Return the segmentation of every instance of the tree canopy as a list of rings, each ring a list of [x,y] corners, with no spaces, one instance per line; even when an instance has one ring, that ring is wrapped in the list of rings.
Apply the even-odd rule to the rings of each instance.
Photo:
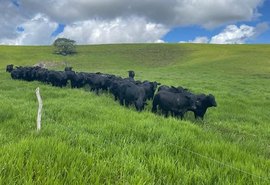
[[[67,55],[76,53],[76,45],[75,47],[76,41],[70,39],[64,38],[58,38],[54,41],[53,45],[55,48],[55,53],[63,55]]]

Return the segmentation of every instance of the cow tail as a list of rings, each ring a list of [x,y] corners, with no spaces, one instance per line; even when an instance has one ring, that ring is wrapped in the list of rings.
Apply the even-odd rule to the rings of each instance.
[[[156,95],[155,95],[153,99],[152,112],[156,113],[157,112],[158,100],[159,98],[158,97],[160,96]]]

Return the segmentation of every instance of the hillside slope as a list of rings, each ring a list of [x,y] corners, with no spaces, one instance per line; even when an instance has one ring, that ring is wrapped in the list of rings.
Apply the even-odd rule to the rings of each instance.
[[[270,178],[270,120],[269,116],[270,104],[270,45],[210,45],[188,44],[125,44],[121,45],[106,45],[78,46],[78,54],[64,57],[52,54],[52,48],[41,46],[30,47],[0,46],[0,184],[8,183],[13,184],[29,183],[42,184],[98,184],[102,183],[127,184],[270,184]],[[73,66],[75,71],[84,71],[109,73],[127,77],[127,71],[131,69],[136,72],[135,79],[156,81],[169,85],[180,85],[188,88],[195,93],[203,93],[215,95],[218,107],[209,109],[204,121],[196,121],[190,113],[182,121],[174,118],[166,118],[150,113],[151,103],[143,113],[137,113],[134,108],[127,109],[114,101],[111,95],[104,93],[98,96],[86,89],[55,88],[38,82],[13,81],[5,70],[5,66],[10,63],[23,66],[44,63],[51,69],[63,70],[65,64]],[[37,103],[34,91],[39,85],[44,103],[44,109],[42,121],[42,131],[37,135],[35,125]]]

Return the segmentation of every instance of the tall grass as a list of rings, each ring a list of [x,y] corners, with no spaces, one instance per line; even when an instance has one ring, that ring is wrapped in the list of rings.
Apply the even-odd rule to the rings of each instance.
[[[131,45],[113,45],[79,46],[77,55],[63,57],[52,54],[52,47],[16,47],[0,46],[0,184],[162,184],[270,184],[270,129],[269,125],[270,95],[269,81],[270,77],[270,45],[234,45],[230,46],[179,44],[133,44]],[[142,80],[155,80],[163,84],[184,86],[196,93],[211,93],[215,95],[219,107],[209,109],[204,121],[195,120],[192,114],[187,114],[183,121],[173,118],[166,118],[150,113],[151,102],[144,112],[139,113],[132,108],[121,107],[118,102],[114,101],[111,95],[104,93],[98,96],[86,89],[55,88],[38,82],[28,82],[12,80],[8,74],[4,72],[6,65],[12,63],[18,65],[32,65],[41,62],[50,62],[55,64],[52,69],[63,69],[65,61],[79,71],[102,72],[126,76],[129,69],[135,70],[136,74],[135,78]],[[36,132],[36,125],[37,101],[35,95],[35,90],[39,85],[44,104],[43,108],[42,127],[40,134]]]

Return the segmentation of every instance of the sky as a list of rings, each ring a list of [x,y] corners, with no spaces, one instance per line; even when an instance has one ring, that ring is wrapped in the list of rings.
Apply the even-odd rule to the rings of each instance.
[[[77,44],[97,44],[120,43],[194,43],[217,44],[270,44],[270,0],[0,0],[0,45],[51,45],[56,38],[63,37],[75,40]]]

